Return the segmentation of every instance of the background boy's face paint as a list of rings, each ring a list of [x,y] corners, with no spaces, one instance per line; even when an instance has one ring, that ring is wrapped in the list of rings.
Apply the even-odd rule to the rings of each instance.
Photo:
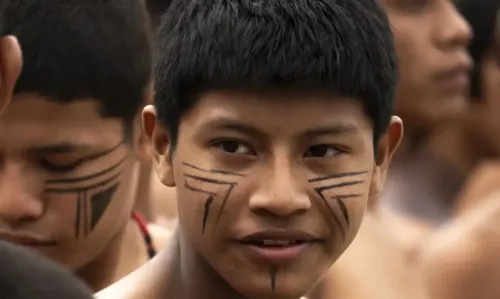
[[[134,190],[136,178],[133,174],[135,160],[130,153],[131,149],[123,143],[123,124],[120,120],[111,118],[102,118],[94,101],[76,101],[71,104],[59,104],[46,100],[39,96],[22,94],[17,96],[9,107],[7,112],[0,120],[0,157],[5,162],[0,169],[0,231],[15,234],[29,234],[55,245],[48,247],[32,247],[35,251],[65,265],[72,270],[78,269],[102,254],[103,250],[109,246],[116,235],[130,219],[135,197]]]
[[[123,164],[125,163],[127,157],[123,157],[116,163],[105,169],[85,176],[60,179],[51,179],[46,181],[46,186],[45,193],[63,194],[67,196],[72,194],[75,198],[76,206],[75,233],[75,237],[87,237],[96,226],[106,211],[119,185],[119,179],[122,173]],[[110,149],[96,155],[92,156],[92,159],[97,159],[112,155],[125,143],[121,141],[119,144]]]

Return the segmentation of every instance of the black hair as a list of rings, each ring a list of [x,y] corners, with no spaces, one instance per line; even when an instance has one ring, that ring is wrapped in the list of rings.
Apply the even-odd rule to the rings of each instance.
[[[500,1],[496,0],[459,0],[457,4],[458,9],[463,16],[469,23],[473,31],[473,37],[469,47],[469,53],[474,61],[474,66],[470,75],[471,83],[470,94],[472,99],[479,99],[482,95],[482,80],[481,76],[483,60],[491,51],[494,47],[496,42],[495,38],[495,34],[497,30],[498,15],[500,7]]]
[[[146,4],[150,17],[153,29],[156,29],[159,25],[161,19],[161,15],[165,12],[166,12],[172,1],[173,0],[146,0]]]
[[[67,0],[63,1],[45,0],[17,0],[9,2],[5,9],[5,24],[7,33],[15,35],[19,40],[23,55],[23,68],[13,94],[26,93],[35,93],[60,103],[68,103],[84,99],[92,99],[100,104],[102,117],[115,117],[123,119],[126,123],[130,123],[143,104],[144,95],[152,77],[152,60],[150,31],[147,13],[141,1],[135,0]]]
[[[362,102],[368,115],[373,122],[375,141],[387,129],[393,109],[394,93],[397,82],[398,72],[392,32],[386,14],[376,0],[174,0],[162,19],[157,35],[155,74],[156,91],[155,102],[159,119],[170,131],[173,147],[176,140],[181,116],[196,103],[196,96],[209,89],[226,88],[264,88],[268,87],[329,90],[338,95],[352,97]]]
[[[0,282],[0,290],[1,298],[6,299],[31,299],[35,298],[44,299],[60,298],[83,299],[92,299],[92,291],[67,270],[52,262],[34,254],[25,249],[0,240]]]

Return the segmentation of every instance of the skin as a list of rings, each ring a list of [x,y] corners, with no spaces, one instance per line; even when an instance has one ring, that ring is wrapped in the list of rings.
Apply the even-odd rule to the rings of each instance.
[[[400,245],[405,250],[411,250],[422,236],[428,232],[428,222],[438,223],[446,219],[448,211],[440,211],[439,215],[425,215],[421,210],[427,210],[444,197],[453,196],[454,185],[460,185],[462,178],[455,170],[454,166],[442,165],[442,156],[435,154],[434,150],[427,150],[426,144],[433,138],[432,132],[440,127],[440,124],[461,115],[465,110],[468,101],[467,96],[468,86],[450,86],[442,74],[458,66],[471,66],[467,50],[471,37],[471,29],[458,12],[451,1],[445,0],[414,1],[406,0],[382,0],[395,33],[395,42],[400,65],[400,79],[396,96],[396,113],[405,120],[406,143],[402,147],[393,163],[381,201],[381,209]],[[458,145],[451,136],[444,141],[451,147]],[[440,182],[446,178],[450,178],[446,181],[435,186],[434,182]],[[443,134],[437,134],[439,140]],[[415,202],[419,207],[412,206]],[[410,194],[407,189],[412,189]]]
[[[415,284],[417,274],[408,270],[415,264],[416,246],[430,232],[430,227],[425,221],[401,212],[394,208],[394,204],[400,202],[402,197],[413,195],[420,201],[423,197],[418,190],[429,190],[424,186],[415,188],[416,174],[411,172],[413,167],[407,162],[414,162],[418,143],[442,122],[461,114],[466,107],[467,99],[465,95],[466,87],[449,88],[443,83],[442,72],[459,64],[467,65],[470,60],[467,54],[467,46],[471,37],[471,31],[469,26],[456,10],[451,1],[445,0],[379,0],[386,10],[393,28],[400,71],[399,83],[396,94],[396,113],[405,120],[405,140],[397,152],[382,196],[370,198],[370,210],[357,238],[328,274],[319,289],[317,298],[340,298],[363,299],[368,297],[377,299],[400,298],[421,298],[421,288]],[[380,277],[380,268],[386,269],[384,276]],[[431,177],[427,174],[418,173],[422,178]],[[430,167],[430,172],[434,174],[434,167]],[[373,277],[379,277],[374,282]]]
[[[137,170],[139,162],[137,129],[129,143],[124,142],[123,123],[118,119],[100,117],[97,102],[85,99],[66,104],[59,104],[33,94],[17,94],[0,121],[0,155],[2,161],[0,187],[0,238],[23,245],[67,267],[97,291],[109,285],[137,268],[148,260],[146,246],[136,223],[131,220],[138,180]],[[45,245],[28,243],[15,236],[26,235],[43,242]],[[153,240],[160,238],[154,235]]]
[[[442,229],[436,231],[429,239],[426,246],[420,246],[420,267],[422,275],[426,280],[428,286],[429,298],[445,299],[450,298],[458,299],[465,298],[497,298],[500,294],[500,289],[495,279],[500,273],[498,254],[500,247],[497,241],[500,232],[498,228],[500,190],[498,186],[498,177],[500,173],[500,165],[497,159],[487,159],[491,157],[498,157],[500,147],[497,138],[500,126],[498,121],[498,117],[500,101],[498,97],[500,77],[500,68],[498,64],[498,40],[482,60],[482,97],[473,101],[471,112],[465,120],[468,128],[462,135],[462,139],[471,141],[476,146],[473,150],[469,147],[463,147],[458,150],[466,158],[457,160],[457,164],[470,168],[467,179],[456,201],[453,219]]]
[[[393,118],[389,131],[379,142],[379,155],[374,158],[372,125],[358,102],[321,92],[279,91],[230,91],[220,90],[202,94],[198,103],[181,118],[178,140],[174,154],[170,159],[171,142],[169,133],[161,123],[157,122],[154,107],[147,107],[143,113],[143,126],[153,145],[155,169],[162,183],[171,187],[176,186],[179,210],[179,224],[168,248],[156,259],[123,280],[99,294],[97,298],[237,298],[299,298],[307,293],[349,245],[355,236],[363,217],[368,197],[379,193],[391,157],[400,140],[402,128],[400,118]],[[244,245],[235,240],[262,230],[284,227],[309,232],[320,240],[306,248],[296,260],[278,265],[252,258]],[[203,226],[208,199],[214,193],[204,231]],[[339,199],[339,195],[358,194],[359,196]],[[329,179],[325,177],[341,173],[345,175]],[[332,186],[350,182],[343,187]],[[228,183],[209,183],[209,180]],[[275,277],[268,275],[275,270]],[[198,168],[188,167],[186,162]],[[194,192],[195,188],[204,192]]]
[[[443,74],[458,65],[471,65],[466,49],[471,37],[471,29],[464,19],[459,15],[451,1],[447,0],[379,0],[387,12],[390,21],[394,29],[395,43],[401,72],[396,97],[396,113],[405,120],[406,132],[413,135],[416,131],[427,130],[433,127],[438,123],[465,110],[467,101],[465,94],[468,86],[451,87],[444,83]]]
[[[13,89],[21,71],[22,65],[22,58],[20,46],[16,38],[12,36],[7,36],[0,38],[0,115],[2,115],[11,101]]]

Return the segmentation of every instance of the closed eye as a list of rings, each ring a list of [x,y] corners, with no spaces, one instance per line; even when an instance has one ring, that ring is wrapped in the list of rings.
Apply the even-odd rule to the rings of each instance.
[[[53,163],[46,159],[40,159],[38,163],[44,169],[50,172],[57,173],[66,173],[71,172],[78,168],[82,162],[83,161],[79,160],[70,164],[62,165],[58,165]]]

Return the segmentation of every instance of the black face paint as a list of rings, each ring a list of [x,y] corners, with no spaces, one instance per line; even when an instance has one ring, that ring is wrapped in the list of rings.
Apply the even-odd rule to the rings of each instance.
[[[360,184],[366,182],[363,180],[359,180],[355,181],[350,181],[313,188],[325,204],[331,213],[335,222],[336,222],[340,229],[341,233],[341,237],[344,241],[345,237],[345,229],[340,220],[331,207],[328,203],[326,198],[324,194],[325,191],[338,188]],[[342,213],[342,215],[348,227],[350,224],[350,220],[348,212],[346,206],[344,202],[345,199],[354,198],[362,196],[362,194],[345,194],[331,197],[328,199],[335,199]],[[368,173],[367,171],[360,171],[356,172],[336,173],[307,180],[311,183],[321,182],[326,180],[356,176]]]
[[[198,188],[195,187],[189,184],[189,180],[192,180],[204,183],[207,183],[219,185],[224,185],[228,187],[227,191],[224,194],[222,202],[221,207],[217,216],[215,225],[214,230],[216,229],[225,206],[228,199],[232,191],[237,184],[236,182],[230,182],[196,175],[188,174],[183,175],[186,179],[184,186],[189,190],[195,192],[202,193],[208,195],[204,205],[204,213],[202,221],[202,233],[204,233],[208,219],[210,208],[213,201],[215,197],[219,195],[219,194]],[[204,172],[209,173],[228,176],[236,176],[243,177],[247,175],[236,173],[230,172],[222,170],[207,170],[193,165],[188,163],[182,162],[183,165],[192,169]]]
[[[45,193],[66,194],[76,194],[76,208],[75,235],[77,238],[81,236],[87,237],[90,233],[97,225],[104,214],[119,185],[118,180],[121,174],[121,167],[125,162],[127,158],[126,156],[115,164],[99,172],[89,175],[80,177],[64,179],[52,179],[46,181],[47,187],[44,191]],[[108,150],[100,156],[109,154],[114,151]],[[118,146],[113,149],[116,150]]]
[[[270,283],[271,289],[274,293],[276,289],[276,279],[278,268],[278,266],[274,265],[273,264],[270,268]]]
[[[181,163],[185,166],[190,167],[190,168],[205,172],[217,174],[228,175],[244,177],[247,175],[239,173],[238,173],[221,170],[207,170],[185,162]]]

